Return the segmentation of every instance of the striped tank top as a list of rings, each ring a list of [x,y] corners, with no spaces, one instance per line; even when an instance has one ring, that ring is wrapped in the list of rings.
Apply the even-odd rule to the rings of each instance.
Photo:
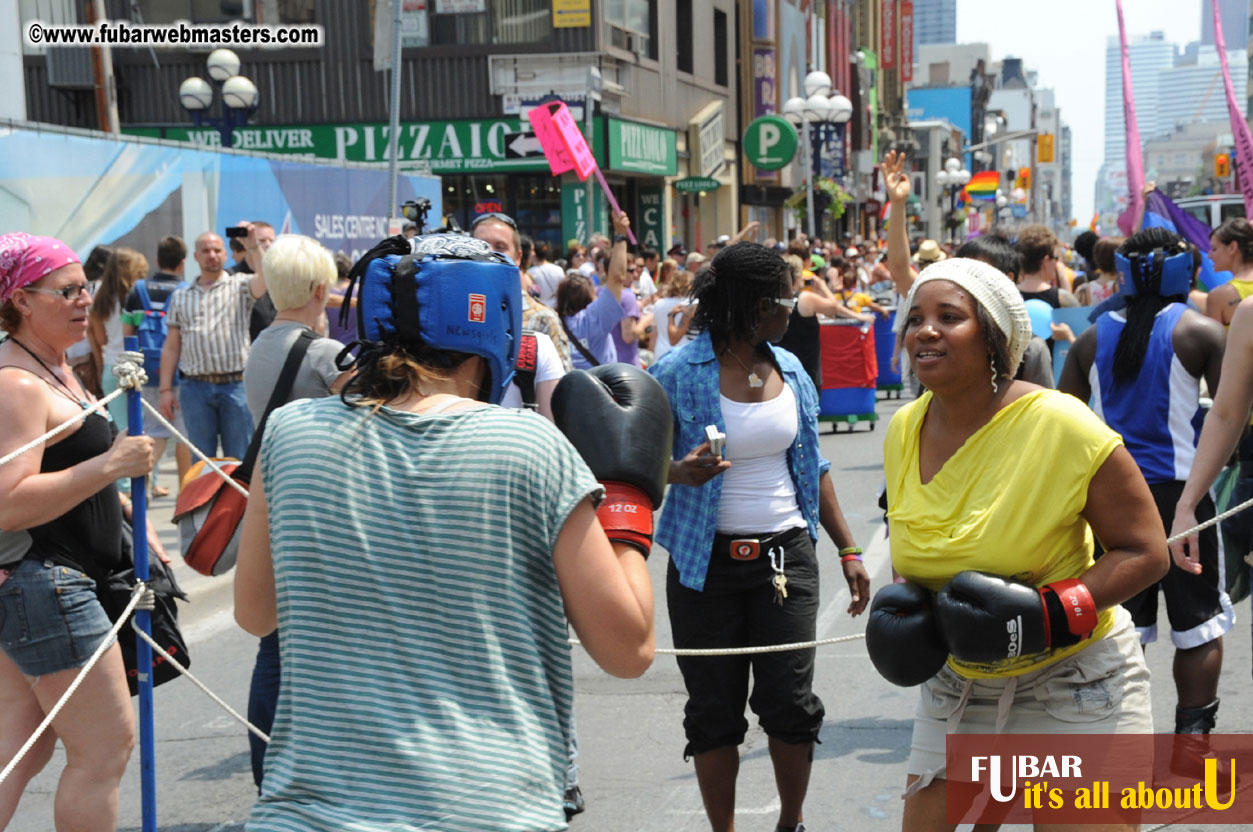
[[[337,398],[294,402],[274,412],[266,428],[260,468],[267,493],[283,676],[262,791],[246,828],[251,832],[527,830],[565,830],[562,800],[572,720],[573,687],[566,621],[552,560],[553,545],[570,511],[600,488],[574,448],[549,422],[533,413],[485,406],[434,415],[347,407]]]

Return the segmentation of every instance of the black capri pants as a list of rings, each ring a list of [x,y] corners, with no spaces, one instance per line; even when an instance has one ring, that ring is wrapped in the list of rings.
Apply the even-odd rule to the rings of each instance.
[[[819,604],[819,577],[815,547],[804,527],[760,537],[759,554],[754,560],[733,560],[727,536],[717,536],[703,592],[681,586],[677,568],[670,562],[667,577],[667,604],[675,647],[682,649],[739,647],[814,641]],[[815,743],[826,711],[812,688],[815,648],[745,655],[677,658],[689,697],[685,707],[684,727],[687,741],[684,757],[742,743],[748,727],[744,705],[750,705],[766,735],[789,744]],[[777,604],[769,548],[783,549],[788,596],[781,605]],[[749,671],[754,685],[749,697]]]

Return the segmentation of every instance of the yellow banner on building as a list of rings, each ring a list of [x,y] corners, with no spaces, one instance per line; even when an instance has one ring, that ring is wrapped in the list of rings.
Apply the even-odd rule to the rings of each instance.
[[[570,28],[589,27],[591,23],[591,0],[552,0],[553,28]]]

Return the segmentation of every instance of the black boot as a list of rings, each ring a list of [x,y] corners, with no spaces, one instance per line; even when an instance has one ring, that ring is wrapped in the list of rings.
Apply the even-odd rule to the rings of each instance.
[[[1216,699],[1208,705],[1198,708],[1185,708],[1177,706],[1175,734],[1209,734],[1216,725],[1216,713],[1220,703],[1220,699]]]
[[[1186,708],[1177,706],[1175,734],[1180,735],[1176,737],[1172,745],[1170,768],[1172,773],[1190,780],[1200,780],[1204,774],[1204,759],[1210,755],[1210,745],[1207,736],[1214,729],[1220,700],[1216,699],[1207,705],[1199,708]],[[1217,778],[1220,794],[1226,794],[1230,788],[1230,767],[1219,761]]]

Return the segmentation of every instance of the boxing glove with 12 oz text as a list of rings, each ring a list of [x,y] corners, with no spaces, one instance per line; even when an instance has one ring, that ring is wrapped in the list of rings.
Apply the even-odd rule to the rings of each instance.
[[[662,502],[670,463],[673,422],[669,401],[659,382],[640,368],[621,363],[597,366],[589,371],[576,370],[564,376],[553,391],[552,406],[555,423],[575,447],[607,493],[596,513],[610,541],[627,543],[647,555],[651,547],[653,530],[652,513]]]

